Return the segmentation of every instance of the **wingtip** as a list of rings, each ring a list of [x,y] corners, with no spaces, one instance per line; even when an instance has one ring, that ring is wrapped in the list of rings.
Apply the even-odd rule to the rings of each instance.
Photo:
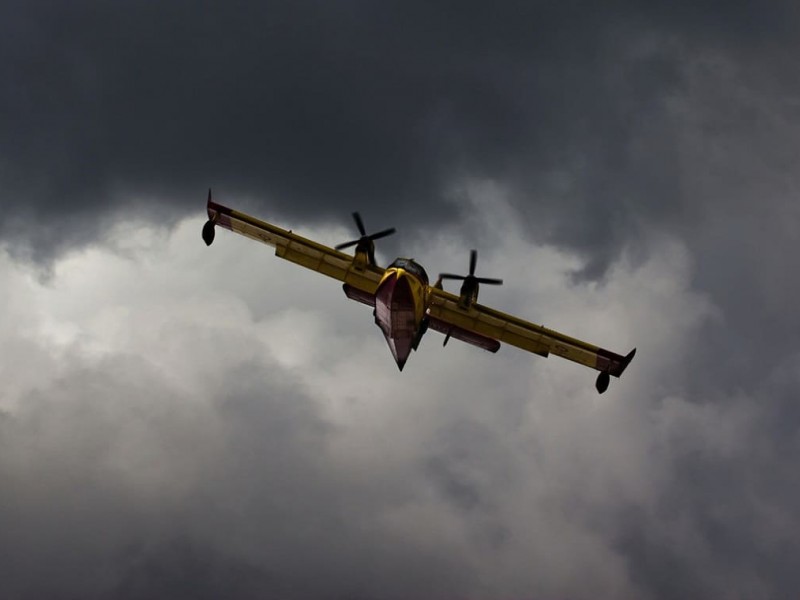
[[[615,360],[610,364],[610,368],[599,373],[596,382],[596,388],[598,393],[602,394],[608,389],[611,375],[618,378],[620,378],[634,357],[637,349],[635,347],[624,357],[617,355],[615,356]]]
[[[624,360],[625,368],[630,363],[636,354],[637,348],[633,348],[628,354],[625,358]]]
[[[636,347],[625,356],[615,355],[608,370],[611,375],[620,378],[636,354]]]

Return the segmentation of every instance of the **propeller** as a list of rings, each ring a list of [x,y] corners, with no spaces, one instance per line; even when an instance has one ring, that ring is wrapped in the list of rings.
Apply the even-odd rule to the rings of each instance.
[[[474,275],[477,262],[477,250],[473,249],[470,254],[469,275],[460,275],[448,273],[442,273],[439,275],[440,279],[444,279],[463,280],[465,285],[471,286],[475,283],[494,285],[502,285],[503,281],[504,280],[500,279],[477,277]]]
[[[341,250],[352,246],[359,245],[359,249],[367,250],[372,247],[371,244],[375,240],[386,237],[395,233],[395,228],[392,228],[368,235],[362,220],[358,212],[354,212],[352,215],[361,237],[358,239],[346,242],[335,246],[335,250]]]

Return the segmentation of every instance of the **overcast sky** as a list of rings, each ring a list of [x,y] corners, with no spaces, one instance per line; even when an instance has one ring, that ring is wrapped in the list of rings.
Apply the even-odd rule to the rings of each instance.
[[[340,599],[473,598],[794,598],[800,586],[800,470],[800,329],[797,249],[800,245],[800,11],[792,1],[593,2],[128,2],[6,2],[0,3],[0,289],[4,290],[0,320],[0,595],[4,598],[321,598]],[[278,260],[270,249],[221,230],[210,249],[200,241],[208,186],[218,201],[332,245],[355,237],[350,211],[360,210],[368,229],[398,228],[378,249],[384,264],[398,254],[417,258],[431,273],[465,271],[471,247],[479,250],[478,275],[504,278],[504,287],[482,289],[480,301],[615,351],[639,350],[627,373],[598,397],[592,371],[554,357],[545,360],[506,346],[494,355],[429,334],[400,374],[367,307],[348,301],[337,283]]]

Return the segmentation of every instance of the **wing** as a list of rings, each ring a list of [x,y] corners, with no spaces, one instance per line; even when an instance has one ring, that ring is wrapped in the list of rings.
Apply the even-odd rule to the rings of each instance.
[[[203,238],[209,246],[214,238],[214,227],[219,226],[276,248],[275,255],[343,282],[352,289],[362,292],[365,298],[374,293],[384,273],[384,269],[368,263],[365,257],[357,257],[351,256],[235,210],[229,208],[212,201],[210,191],[207,207],[209,219],[203,230]]]
[[[430,287],[429,313],[432,318],[460,329],[470,331],[480,336],[509,344],[543,357],[554,354],[597,370],[604,374],[619,377],[623,372],[635,354],[635,348],[626,357],[607,350],[479,304],[475,304],[465,309],[459,306],[459,297],[435,287]],[[598,391],[601,386],[601,378],[598,378]],[[607,388],[607,375],[604,384]]]

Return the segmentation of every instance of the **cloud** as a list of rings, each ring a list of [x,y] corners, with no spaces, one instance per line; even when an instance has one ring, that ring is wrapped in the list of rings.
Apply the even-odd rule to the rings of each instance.
[[[13,253],[45,261],[67,249],[92,243],[120,213],[173,223],[197,209],[208,186],[251,208],[323,222],[358,208],[380,214],[406,228],[420,213],[436,229],[460,210],[447,200],[449,190],[467,178],[500,180],[509,189],[531,233],[547,241],[572,246],[593,257],[586,272],[596,277],[644,224],[672,225],[673,235],[688,223],[681,214],[698,206],[720,206],[685,189],[686,167],[680,136],[699,114],[711,118],[720,103],[695,90],[716,80],[715,68],[698,80],[694,67],[713,57],[745,72],[743,85],[758,85],[769,102],[797,94],[791,83],[794,11],[792,3],[776,3],[767,11],[742,3],[693,2],[668,5],[617,2],[590,9],[578,3],[555,5],[508,3],[488,9],[476,2],[453,9],[444,3],[351,3],[334,9],[316,2],[279,2],[264,6],[230,5],[187,10],[180,3],[144,2],[113,10],[92,1],[40,7],[13,1],[6,4],[3,25],[3,110],[15,118],[4,121],[1,153],[6,197],[15,198],[3,215],[1,234]],[[748,102],[735,92],[722,98],[732,113],[748,109]],[[751,138],[746,126],[736,120],[727,122],[724,134]],[[781,119],[792,122],[793,107],[774,105]]]
[[[580,3],[476,5],[347,3],[333,8],[309,2],[185,9],[179,3],[143,2],[120,9],[89,2],[47,6],[8,1],[0,9],[1,66],[0,173],[5,201],[0,223],[2,289],[0,458],[5,494],[0,493],[6,595],[53,596],[58,589],[89,597],[260,595],[264,590],[289,597],[595,596],[632,597],[787,596],[799,586],[789,558],[795,555],[797,322],[794,248],[797,244],[797,8],[787,2],[764,6],[711,1],[663,5],[622,1],[591,8]],[[219,200],[333,244],[353,238],[349,212],[358,208],[370,229],[397,226],[398,235],[381,242],[383,260],[401,253],[419,258],[431,273],[465,270],[470,248],[479,248],[479,274],[506,279],[504,287],[482,289],[481,301],[622,352],[639,347],[633,367],[600,399],[593,393],[591,373],[557,359],[538,360],[504,347],[497,357],[429,337],[400,376],[365,308],[345,300],[333,283],[283,263],[246,240],[223,236],[207,251],[198,235],[208,185]]]
[[[346,300],[334,283],[276,260],[268,250],[228,234],[206,250],[199,239],[200,219],[187,220],[165,239],[145,226],[129,225],[124,253],[97,247],[69,255],[56,264],[53,278],[45,284],[5,257],[2,276],[11,286],[14,310],[0,322],[8,352],[2,368],[14,384],[2,392],[2,469],[7,491],[0,504],[4,532],[4,594],[21,596],[178,597],[281,595],[288,597],[595,597],[662,597],[725,593],[733,582],[754,597],[776,597],[797,582],[780,553],[792,544],[794,494],[778,482],[792,476],[793,435],[765,438],[794,374],[789,362],[764,383],[770,403],[757,403],[747,396],[701,402],[689,395],[697,331],[719,317],[709,298],[690,289],[694,264],[680,241],[657,239],[647,261],[619,261],[603,283],[575,282],[569,273],[582,265],[577,255],[528,243],[519,227],[499,227],[515,211],[495,185],[476,185],[469,193],[494,251],[481,254],[480,270],[507,277],[508,287],[482,290],[482,299],[620,350],[639,344],[636,363],[602,398],[594,393],[591,373],[569,362],[536,359],[508,347],[495,356],[429,336],[402,374],[398,373],[366,309]],[[446,231],[418,248],[430,270],[463,263],[467,252]],[[303,231],[316,239],[337,239],[341,231]]]

